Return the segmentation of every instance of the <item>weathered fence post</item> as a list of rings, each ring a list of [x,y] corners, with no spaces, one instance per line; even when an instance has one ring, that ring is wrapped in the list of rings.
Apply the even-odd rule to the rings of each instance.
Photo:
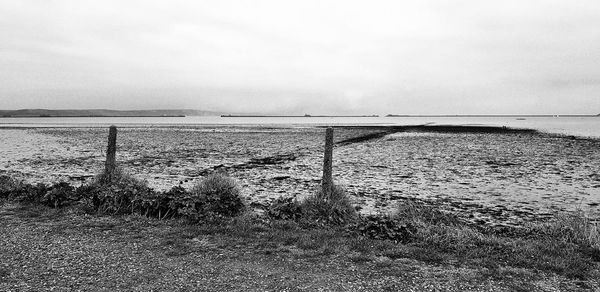
[[[106,157],[105,168],[105,172],[110,180],[114,172],[116,165],[116,148],[117,130],[116,126],[112,125],[109,129],[109,133],[107,150]]]
[[[325,144],[323,166],[322,189],[324,195],[330,195],[332,191],[333,187],[332,168],[333,143],[333,128],[329,127],[326,130]]]

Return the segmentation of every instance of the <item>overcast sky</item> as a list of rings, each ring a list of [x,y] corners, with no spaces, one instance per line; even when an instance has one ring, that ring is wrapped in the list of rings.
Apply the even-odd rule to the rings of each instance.
[[[0,0],[0,109],[39,108],[99,108],[122,109],[183,108],[242,112],[266,112],[327,114],[332,113],[387,114],[491,114],[600,113],[600,3],[596,0],[524,0],[338,1],[249,1],[169,1]]]

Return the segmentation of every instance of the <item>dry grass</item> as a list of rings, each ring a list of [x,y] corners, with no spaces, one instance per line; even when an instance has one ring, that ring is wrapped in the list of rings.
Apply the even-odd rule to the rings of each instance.
[[[582,210],[579,209],[573,212],[559,214],[556,219],[546,223],[541,223],[530,225],[528,228],[535,230],[550,237],[559,238],[564,241],[588,246],[596,249],[600,249],[600,223],[592,221]]]
[[[600,258],[600,249],[598,243],[598,226],[581,212],[577,212],[562,214],[553,221],[541,224],[533,224],[513,230],[511,237],[491,229],[485,229],[460,221],[454,216],[435,209],[422,203],[411,202],[398,206],[397,217],[418,227],[412,245],[421,248],[410,257],[437,263],[457,262],[469,265],[478,265],[496,269],[503,266],[531,269],[537,269],[552,272],[576,279],[587,279],[600,276],[598,269]]]
[[[318,223],[329,224],[346,224],[357,218],[357,213],[350,200],[344,188],[340,186],[334,185],[331,193],[325,193],[320,189],[314,194],[306,198],[302,201],[300,206],[303,214],[307,219],[312,220]]]

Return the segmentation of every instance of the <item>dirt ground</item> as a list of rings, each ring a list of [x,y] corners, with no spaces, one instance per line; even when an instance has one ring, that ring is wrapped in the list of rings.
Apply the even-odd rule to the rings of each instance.
[[[72,210],[58,210],[5,203],[0,208],[0,271],[0,291],[591,291],[598,288],[598,283],[577,281],[533,270],[502,268],[492,270],[451,265],[434,265],[406,258],[391,258],[379,255],[362,256],[354,252],[318,248],[308,243],[271,244],[230,235],[197,230],[173,220],[161,221],[136,216],[107,217],[78,214]]]

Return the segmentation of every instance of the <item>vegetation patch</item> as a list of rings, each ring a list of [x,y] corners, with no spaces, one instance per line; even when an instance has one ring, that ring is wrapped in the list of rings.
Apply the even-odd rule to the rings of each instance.
[[[240,193],[239,187],[233,179],[222,174],[212,174],[202,180],[190,191],[178,186],[164,192],[158,192],[149,187],[147,182],[137,179],[118,168],[109,177],[106,173],[102,173],[95,177],[93,181],[76,188],[65,182],[60,182],[50,186],[42,184],[34,185],[15,180],[7,176],[0,176],[0,199],[27,203],[40,204],[55,208],[76,204],[85,213],[96,213],[113,215],[136,214],[161,219],[179,217],[184,217],[192,221],[208,220],[220,217],[231,217],[239,215],[246,208]]]
[[[522,236],[506,236],[496,233],[489,229],[479,227],[459,220],[454,216],[434,209],[421,203],[410,202],[399,206],[396,216],[399,221],[416,227],[416,231],[413,235],[410,245],[418,248],[411,257],[430,262],[446,263],[451,262],[473,266],[481,266],[491,269],[497,269],[504,266],[551,271],[571,278],[586,279],[597,273],[598,259],[597,254],[600,250],[596,244],[597,224],[592,223],[580,212],[572,213],[558,216],[554,221],[541,224],[531,224],[523,228],[516,228],[511,232],[503,232],[510,234],[518,234]]]
[[[304,218],[318,225],[343,225],[348,224],[355,220],[358,215],[349,198],[344,188],[340,186],[334,185],[330,193],[325,193],[320,189],[314,194],[309,196],[301,202],[300,207]]]
[[[76,193],[74,188],[69,184],[65,182],[59,182],[49,187],[41,198],[40,202],[45,205],[55,208],[61,207],[66,205],[70,202],[78,200],[79,198]]]
[[[97,176],[94,181],[87,185],[82,186],[80,192],[86,198],[90,200],[94,210],[100,213],[109,214],[132,214],[140,211],[140,203],[146,198],[152,197],[153,190],[149,188],[146,182],[137,179],[125,172],[121,169],[117,167],[110,175],[104,172]]]
[[[183,205],[178,212],[193,221],[210,220],[222,217],[233,217],[242,213],[245,208],[244,202],[240,194],[240,189],[235,180],[223,174],[217,173],[208,176],[195,185],[188,196],[183,200]]]
[[[381,240],[390,240],[399,243],[406,243],[412,241],[417,231],[415,225],[390,216],[381,215],[379,216],[372,215],[368,216],[361,216],[357,223],[349,226],[349,230],[358,233],[358,234],[369,238]]]
[[[9,269],[5,268],[1,268],[0,266],[0,280],[2,280],[2,278],[7,277],[11,274]]]
[[[266,210],[266,213],[269,218],[276,220],[300,220],[302,216],[302,210],[300,202],[296,199],[291,197],[278,197],[277,199],[273,200]]]

